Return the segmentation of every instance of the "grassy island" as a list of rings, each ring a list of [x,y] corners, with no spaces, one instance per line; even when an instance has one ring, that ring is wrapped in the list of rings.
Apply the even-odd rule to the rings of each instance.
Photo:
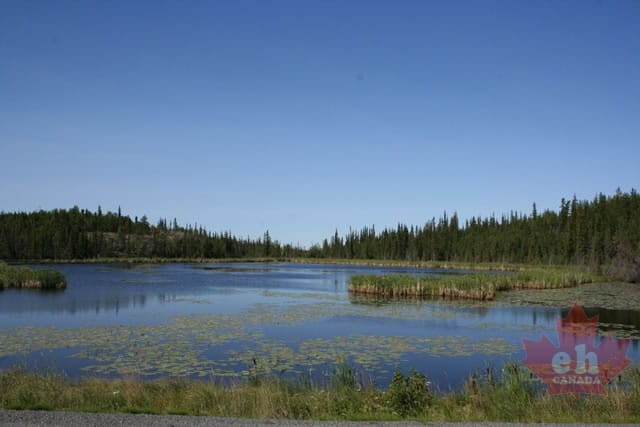
[[[438,298],[488,300],[492,300],[497,292],[515,289],[549,289],[570,287],[605,279],[578,269],[566,269],[536,269],[507,273],[485,273],[451,274],[435,276],[419,277],[408,275],[361,275],[352,277],[349,283],[348,289],[350,293],[388,298]]]
[[[24,267],[10,266],[0,260],[0,289],[9,288],[44,289],[64,289],[66,286],[66,280],[63,274],[54,270],[35,270]]]

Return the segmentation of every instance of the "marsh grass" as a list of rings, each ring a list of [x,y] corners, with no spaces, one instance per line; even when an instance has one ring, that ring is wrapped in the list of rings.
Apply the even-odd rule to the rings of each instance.
[[[280,263],[359,266],[428,268],[450,270],[466,270],[521,271],[529,269],[532,265],[510,263],[488,262],[476,263],[456,261],[413,261],[385,259],[360,259],[326,258],[288,257],[258,257],[236,258],[176,258],[154,257],[98,257],[96,258],[64,259],[29,259],[19,260],[20,262],[32,264],[40,263],[45,264],[150,264],[177,263],[212,264],[255,263]]]
[[[397,371],[388,390],[379,389],[372,385],[364,386],[353,380],[353,369],[339,366],[333,373],[336,377],[323,386],[308,381],[286,381],[271,376],[258,383],[240,382],[230,384],[176,380],[145,382],[132,379],[105,380],[89,379],[74,381],[55,373],[29,373],[22,369],[14,369],[0,373],[0,407],[12,409],[35,409],[77,411],[201,415],[273,419],[335,419],[380,420],[409,418],[427,422],[460,421],[559,422],[640,422],[640,371],[637,367],[625,371],[623,383],[609,385],[607,396],[588,396],[576,399],[572,396],[549,396],[524,368],[507,365],[500,376],[488,372],[473,376],[461,391],[443,394],[433,393],[424,375],[416,372],[405,375]]]
[[[0,260],[0,289],[12,287],[16,288],[39,289],[62,289],[66,287],[66,280],[63,274],[57,271],[51,270],[35,270],[24,267],[10,266]]]
[[[582,284],[589,283],[602,279],[584,270],[576,268],[569,268],[557,269],[536,269],[506,273],[474,273],[420,277],[399,274],[395,275],[362,275],[354,276],[349,280],[348,290],[352,293],[388,298],[432,298],[492,300],[497,292],[515,289],[553,289],[573,287]]]
[[[123,268],[143,268],[148,265],[159,264],[208,264],[261,263],[294,262],[293,259],[285,258],[263,257],[233,258],[192,258],[178,257],[174,258],[158,257],[98,257],[94,258],[47,259],[26,259],[18,260],[19,262],[31,264],[116,264]]]

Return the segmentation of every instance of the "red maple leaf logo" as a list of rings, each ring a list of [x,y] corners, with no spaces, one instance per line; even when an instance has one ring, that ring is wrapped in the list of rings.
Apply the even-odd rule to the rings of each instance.
[[[630,340],[619,340],[609,336],[602,339],[599,346],[594,346],[598,321],[597,315],[589,319],[580,305],[575,303],[564,319],[559,317],[556,319],[559,347],[555,346],[545,335],[538,341],[523,339],[524,345],[527,356],[523,363],[547,385],[550,394],[558,394],[573,393],[576,398],[582,393],[606,395],[606,383],[618,376],[631,362],[626,356]]]

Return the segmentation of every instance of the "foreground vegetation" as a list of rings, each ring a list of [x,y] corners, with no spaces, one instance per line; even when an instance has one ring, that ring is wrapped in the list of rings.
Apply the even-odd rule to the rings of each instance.
[[[66,280],[63,274],[57,271],[51,270],[34,270],[24,267],[10,266],[0,260],[0,290],[11,287],[16,288],[39,289],[62,289],[66,287]]]
[[[592,274],[583,269],[571,268],[562,269],[534,269],[512,273],[495,273],[455,274],[421,277],[406,275],[387,275],[383,276],[369,275],[353,276],[350,280],[348,288],[349,292],[356,294],[370,295],[379,297],[443,298],[485,300],[492,300],[497,292],[515,289],[551,289],[573,287],[581,284],[590,283],[605,279],[600,276]]]
[[[490,369],[484,375],[471,377],[461,391],[444,394],[434,393],[423,374],[413,371],[408,376],[396,371],[387,390],[361,384],[356,372],[347,365],[337,366],[324,385],[313,384],[308,378],[290,382],[272,378],[257,378],[229,385],[178,380],[143,382],[132,379],[107,380],[91,379],[73,381],[56,374],[36,374],[17,369],[0,373],[0,407],[11,409],[35,409],[98,412],[120,412],[198,415],[276,419],[319,419],[380,420],[409,418],[424,421],[478,421],[539,422],[640,422],[640,368],[627,369],[622,383],[609,384],[607,396],[576,399],[572,396],[551,396],[516,365],[507,365],[502,375],[494,375]]]

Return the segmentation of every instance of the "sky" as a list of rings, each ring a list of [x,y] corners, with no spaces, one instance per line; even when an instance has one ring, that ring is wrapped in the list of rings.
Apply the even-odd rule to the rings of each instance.
[[[591,199],[597,194],[640,189],[640,1],[381,1],[369,0],[89,1],[0,1],[0,211],[9,212],[74,207],[122,212],[133,217],[147,215],[152,224],[161,218],[257,238],[267,230],[278,241],[308,246],[338,232],[374,225],[377,230],[400,223],[421,225],[446,211],[462,218],[531,211],[534,201],[539,211],[558,208],[561,198]]]

